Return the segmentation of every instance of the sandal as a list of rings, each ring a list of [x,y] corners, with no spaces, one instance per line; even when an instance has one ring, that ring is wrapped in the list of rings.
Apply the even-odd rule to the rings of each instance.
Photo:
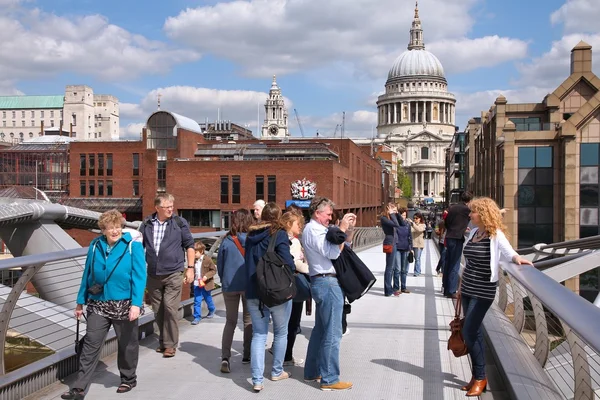
[[[130,391],[135,387],[137,386],[137,382],[134,382],[130,383],[121,383],[118,388],[117,391],[117,393],[125,393]]]

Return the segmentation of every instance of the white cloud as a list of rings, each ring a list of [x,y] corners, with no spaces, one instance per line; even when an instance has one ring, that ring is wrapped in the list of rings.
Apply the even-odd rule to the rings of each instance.
[[[586,33],[598,32],[598,22],[600,19],[600,8],[597,0],[568,0],[560,8],[551,14],[550,19],[553,24],[557,24],[562,23],[566,32],[588,32]]]
[[[571,51],[581,39],[582,40],[593,46],[593,55],[597,61],[600,56],[600,33],[592,35],[571,34],[563,37],[559,40],[553,42],[550,50],[539,57],[533,59],[531,62],[519,64],[517,67],[521,75],[516,84],[523,85],[527,85],[535,82],[536,85],[544,87],[549,86],[557,86],[570,75],[570,57]],[[593,66],[594,71],[599,72],[600,63],[596,62]]]
[[[142,131],[146,123],[131,123],[123,127],[120,128],[120,136],[119,134],[120,139],[140,139]]]
[[[381,77],[399,54],[406,49],[409,37],[409,31],[414,14],[413,0],[403,0],[401,5],[397,0],[357,0],[349,2],[344,0],[310,0],[298,1],[276,0],[261,0],[241,1],[237,0],[214,5],[189,8],[178,15],[167,19],[164,28],[168,36],[202,52],[207,52],[232,61],[241,67],[246,75],[264,77],[272,74],[292,73],[331,64],[335,62],[352,62],[358,71],[365,71],[370,77]],[[502,52],[494,58],[489,58],[486,65],[521,57],[526,44],[514,39],[492,37],[471,43],[466,37],[475,22],[468,12],[479,0],[432,0],[422,5],[420,14],[423,25],[426,44],[443,40],[443,44],[459,40],[469,51],[463,51],[453,57],[455,68],[469,66],[480,50],[476,45],[500,44]],[[517,44],[517,51],[511,54],[504,51],[506,47]]]
[[[91,15],[76,17],[64,17],[34,9],[19,8],[5,13],[0,18],[0,24],[3,28],[0,32],[0,75],[12,79],[27,79],[50,76],[62,72],[71,72],[94,76],[109,80],[124,80],[146,74],[156,74],[168,72],[173,65],[198,59],[200,55],[194,51],[173,49],[161,42],[149,40],[110,23],[105,17],[98,15]],[[7,0],[0,0],[6,5]],[[17,4],[8,0],[10,4]]]
[[[139,104],[129,103],[120,103],[119,108],[120,118],[127,119],[141,119],[147,116],[147,115]]]

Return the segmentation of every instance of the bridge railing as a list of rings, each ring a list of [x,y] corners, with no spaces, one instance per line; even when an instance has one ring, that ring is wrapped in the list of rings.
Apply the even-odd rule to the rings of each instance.
[[[559,398],[580,400],[598,398],[600,387],[600,309],[559,283],[537,268],[551,267],[565,261],[573,263],[585,262],[587,252],[535,263],[536,268],[503,262],[496,307],[506,316],[530,351],[529,355],[515,353],[500,355],[510,360],[509,364],[516,365],[520,357],[531,359],[531,353],[536,361],[541,366],[552,383],[553,388],[544,387],[544,377],[536,383],[546,393],[553,393]],[[506,378],[516,388],[514,392],[531,393],[532,388],[522,383],[520,375],[509,367]],[[486,320],[485,325],[488,335],[497,336],[501,326],[496,321]],[[514,393],[514,398],[534,398]]]
[[[10,272],[16,278],[11,282],[6,282],[0,295],[3,300],[0,316],[0,400],[20,399],[56,381],[76,372],[75,341],[76,321],[73,315],[74,303],[71,308],[52,303],[31,294],[31,277],[43,271],[45,266],[68,264],[64,261],[76,259],[84,259],[87,253],[87,247],[50,253],[33,255],[0,260],[0,275]],[[357,228],[353,240],[356,252],[382,243],[384,237],[381,228]],[[208,242],[210,247],[206,254],[211,257],[215,256],[226,231],[193,234],[194,239],[201,239]],[[145,314],[139,320],[141,335],[153,334],[154,315],[148,307]],[[110,330],[101,357],[107,356],[117,351],[114,332]],[[64,284],[78,289],[81,280],[72,277],[69,268],[59,269],[64,279]],[[180,305],[180,316],[190,315],[194,299],[186,299]],[[80,336],[85,333],[85,321],[81,320]],[[13,362],[15,354],[21,361]]]

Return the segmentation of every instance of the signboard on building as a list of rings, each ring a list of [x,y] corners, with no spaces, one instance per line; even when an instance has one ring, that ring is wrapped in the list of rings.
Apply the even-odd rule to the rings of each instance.
[[[312,200],[286,200],[286,208],[290,206],[290,205],[294,205],[299,207],[303,209],[308,209],[310,205],[311,201]]]

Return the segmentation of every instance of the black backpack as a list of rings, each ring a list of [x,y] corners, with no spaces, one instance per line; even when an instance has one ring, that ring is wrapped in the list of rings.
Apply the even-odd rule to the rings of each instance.
[[[266,253],[259,259],[256,268],[258,288],[258,295],[260,302],[261,316],[262,314],[262,305],[269,307],[280,305],[294,298],[296,294],[295,280],[291,269],[275,251],[275,242],[278,231],[271,236]]]

